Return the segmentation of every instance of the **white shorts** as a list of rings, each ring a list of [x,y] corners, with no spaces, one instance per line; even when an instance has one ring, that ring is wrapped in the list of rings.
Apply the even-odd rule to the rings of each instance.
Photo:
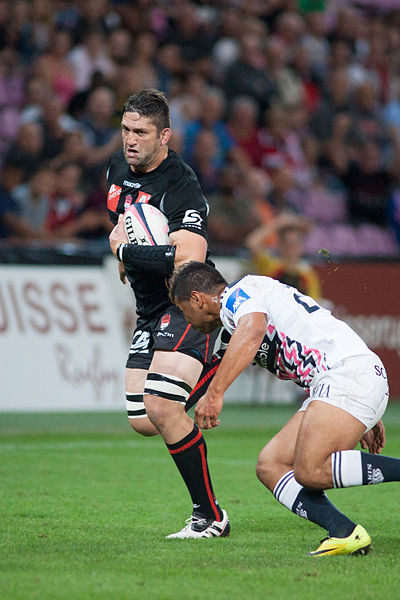
[[[371,352],[371,354],[348,357],[333,366],[330,370],[318,373],[314,378],[310,388],[310,397],[304,401],[299,411],[305,411],[310,403],[315,400],[323,401],[348,412],[364,424],[367,430],[371,429],[382,417],[385,411],[389,396],[388,382],[385,369],[379,357]]]

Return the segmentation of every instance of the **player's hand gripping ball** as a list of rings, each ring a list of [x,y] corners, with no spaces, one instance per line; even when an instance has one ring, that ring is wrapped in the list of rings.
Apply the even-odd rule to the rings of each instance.
[[[164,214],[154,206],[147,204],[138,203],[130,206],[124,213],[124,221],[126,234],[130,243],[138,245],[164,245],[170,243],[168,233],[168,221]]]

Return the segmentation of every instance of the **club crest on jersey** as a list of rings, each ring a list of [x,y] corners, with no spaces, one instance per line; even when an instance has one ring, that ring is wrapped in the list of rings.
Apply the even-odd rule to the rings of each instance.
[[[163,315],[160,325],[161,330],[163,330],[168,327],[171,318],[170,314],[165,314],[167,315]]]
[[[151,197],[151,194],[140,191],[136,200],[135,203],[148,203]]]
[[[226,303],[227,309],[234,313],[235,313],[241,304],[250,298],[241,288],[236,288],[230,295]]]
[[[122,192],[122,187],[112,184],[108,192],[107,201],[107,206],[110,210],[115,211],[116,211],[121,192]]]
[[[132,203],[132,197],[131,195],[127,195],[125,198],[124,205],[124,209],[127,210]]]

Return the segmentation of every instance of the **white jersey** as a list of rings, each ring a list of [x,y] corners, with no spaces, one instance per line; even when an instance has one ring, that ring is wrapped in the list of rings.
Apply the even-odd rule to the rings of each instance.
[[[315,374],[327,370],[340,361],[351,356],[373,354],[360,337],[345,323],[337,319],[326,309],[318,305],[311,297],[303,295],[295,288],[283,284],[269,277],[248,275],[226,287],[221,297],[221,308],[220,315],[223,326],[231,333],[235,330],[241,317],[250,313],[265,313],[267,320],[267,332],[255,358],[256,362],[273,373],[281,379],[289,379],[303,387],[309,387]]]

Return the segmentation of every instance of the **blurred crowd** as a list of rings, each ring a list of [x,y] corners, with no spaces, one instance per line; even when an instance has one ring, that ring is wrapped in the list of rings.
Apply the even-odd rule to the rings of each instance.
[[[170,102],[173,134],[170,147],[180,153],[196,172],[210,205],[209,225],[211,248],[232,253],[257,239],[260,246],[274,247],[273,225],[290,215],[292,228],[296,219],[305,233],[303,252],[314,255],[321,249],[334,255],[398,256],[400,237],[400,12],[390,0],[349,2],[327,0],[0,0],[0,238],[55,244],[61,240],[107,239],[110,226],[105,208],[105,174],[108,157],[121,146],[119,121],[126,96],[148,86],[164,90]],[[256,229],[266,235],[249,236]]]

